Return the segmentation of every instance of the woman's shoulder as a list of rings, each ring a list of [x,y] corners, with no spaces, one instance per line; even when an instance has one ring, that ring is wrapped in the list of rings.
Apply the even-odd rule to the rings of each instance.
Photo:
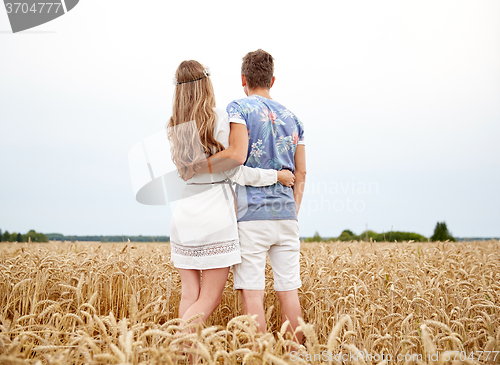
[[[215,131],[219,130],[222,128],[229,128],[229,121],[228,117],[227,112],[223,109],[216,107],[214,110],[216,114],[217,118],[216,119]]]
[[[217,116],[217,121],[218,123],[224,120],[225,118],[227,121],[227,113],[224,109],[217,107],[215,107],[214,110]]]
[[[222,143],[226,149],[228,147],[228,143],[230,128],[229,121],[227,113],[224,109],[218,108],[214,108],[215,112],[216,112],[217,118],[214,130],[214,135],[215,139]]]

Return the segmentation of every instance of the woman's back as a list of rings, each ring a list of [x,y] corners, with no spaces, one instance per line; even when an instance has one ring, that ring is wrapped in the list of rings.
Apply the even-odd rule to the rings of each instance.
[[[229,137],[230,127],[226,111],[219,108],[215,108],[215,110],[217,117],[214,129],[214,138],[224,146],[224,148],[228,148],[229,144]],[[189,183],[201,183],[222,181],[226,179],[227,177],[232,175],[237,168],[225,172],[202,173],[197,174],[192,178],[186,181]],[[209,157],[208,155],[205,157]]]

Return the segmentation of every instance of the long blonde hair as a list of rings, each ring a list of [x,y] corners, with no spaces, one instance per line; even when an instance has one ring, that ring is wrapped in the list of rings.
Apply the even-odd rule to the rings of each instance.
[[[192,60],[181,62],[177,70],[175,76],[177,82],[175,91],[172,115],[168,124],[168,137],[171,142],[171,153],[172,159],[182,179],[185,176],[189,167],[195,163],[225,149],[224,146],[214,138],[214,129],[216,121],[215,105],[215,97],[213,88],[210,78],[204,73],[205,69],[199,62]]]

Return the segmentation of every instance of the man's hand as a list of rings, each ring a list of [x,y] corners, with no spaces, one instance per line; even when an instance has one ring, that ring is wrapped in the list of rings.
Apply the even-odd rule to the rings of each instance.
[[[183,180],[186,181],[192,178],[195,174],[194,165],[189,165],[185,167],[185,173],[183,177]]]

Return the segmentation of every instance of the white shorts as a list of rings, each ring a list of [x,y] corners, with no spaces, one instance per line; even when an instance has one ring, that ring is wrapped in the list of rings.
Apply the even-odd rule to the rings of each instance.
[[[259,220],[238,222],[238,227],[241,249],[241,263],[233,266],[234,289],[265,290],[265,278],[266,252],[269,256],[274,276],[274,290],[279,291],[290,291],[301,287],[300,270],[300,251],[299,228],[297,220]]]

